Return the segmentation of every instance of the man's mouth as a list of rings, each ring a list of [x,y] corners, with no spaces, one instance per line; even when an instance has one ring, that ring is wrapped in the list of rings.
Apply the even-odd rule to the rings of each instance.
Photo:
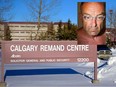
[[[97,32],[95,31],[90,31],[93,32]]]

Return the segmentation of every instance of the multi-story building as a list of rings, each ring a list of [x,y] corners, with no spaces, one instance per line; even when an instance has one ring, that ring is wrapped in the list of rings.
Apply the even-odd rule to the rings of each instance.
[[[4,38],[4,29],[5,29],[3,24],[0,24],[0,40],[3,40]]]
[[[8,30],[10,31],[10,34],[9,35],[11,36],[11,40],[14,40],[12,41],[17,40],[35,40],[36,35],[38,35],[38,39],[41,37],[43,36],[41,35],[45,36],[47,31],[50,29],[50,26],[53,26],[53,29],[52,30],[56,32],[58,31],[58,22],[53,23],[47,22],[42,22],[40,25],[39,30],[38,27],[38,23],[36,22],[1,22],[0,25],[0,39],[3,40],[5,39],[5,36],[7,36],[5,32]],[[62,23],[64,25],[68,23]]]

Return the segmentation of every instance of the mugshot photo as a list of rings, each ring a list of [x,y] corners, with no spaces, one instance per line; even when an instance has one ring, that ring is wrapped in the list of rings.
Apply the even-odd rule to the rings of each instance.
[[[78,2],[77,6],[78,10],[78,25],[77,36],[77,40],[78,44],[83,44],[98,45],[105,45],[106,43],[106,33],[105,35],[106,27],[106,3],[104,2]]]

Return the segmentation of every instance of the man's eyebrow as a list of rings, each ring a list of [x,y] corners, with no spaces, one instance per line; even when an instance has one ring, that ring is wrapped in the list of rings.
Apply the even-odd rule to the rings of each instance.
[[[85,15],[90,15],[91,17],[91,15],[87,13],[82,13]]]
[[[105,13],[103,12],[97,15],[97,16],[101,15],[105,15]]]
[[[97,15],[95,16],[104,15],[105,15],[105,13],[103,12]],[[83,15],[88,15],[92,16],[92,15],[87,13],[83,13]]]

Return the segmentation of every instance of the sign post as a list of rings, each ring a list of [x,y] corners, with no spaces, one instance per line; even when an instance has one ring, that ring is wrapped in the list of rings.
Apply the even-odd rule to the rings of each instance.
[[[4,71],[4,64],[5,64],[4,61],[5,61],[5,57],[4,56],[5,54],[3,54],[4,53],[4,49],[5,49],[4,47],[5,47],[5,44],[2,44],[2,51],[1,52],[2,52],[2,61],[1,61],[1,82],[0,82],[0,87],[6,87],[6,83],[4,82],[4,75],[5,73],[4,73],[5,71]],[[7,54],[7,53],[6,54]]]
[[[95,83],[97,80],[97,46],[95,45],[77,45],[77,41],[22,41],[24,42],[18,41],[3,41],[2,44],[2,71],[1,80],[2,78],[1,82],[4,82],[4,64],[17,64],[34,63],[56,63],[73,62],[94,62],[94,80],[91,82]]]
[[[97,78],[97,62],[94,62],[94,80],[93,78],[92,83],[99,83],[99,80]]]

